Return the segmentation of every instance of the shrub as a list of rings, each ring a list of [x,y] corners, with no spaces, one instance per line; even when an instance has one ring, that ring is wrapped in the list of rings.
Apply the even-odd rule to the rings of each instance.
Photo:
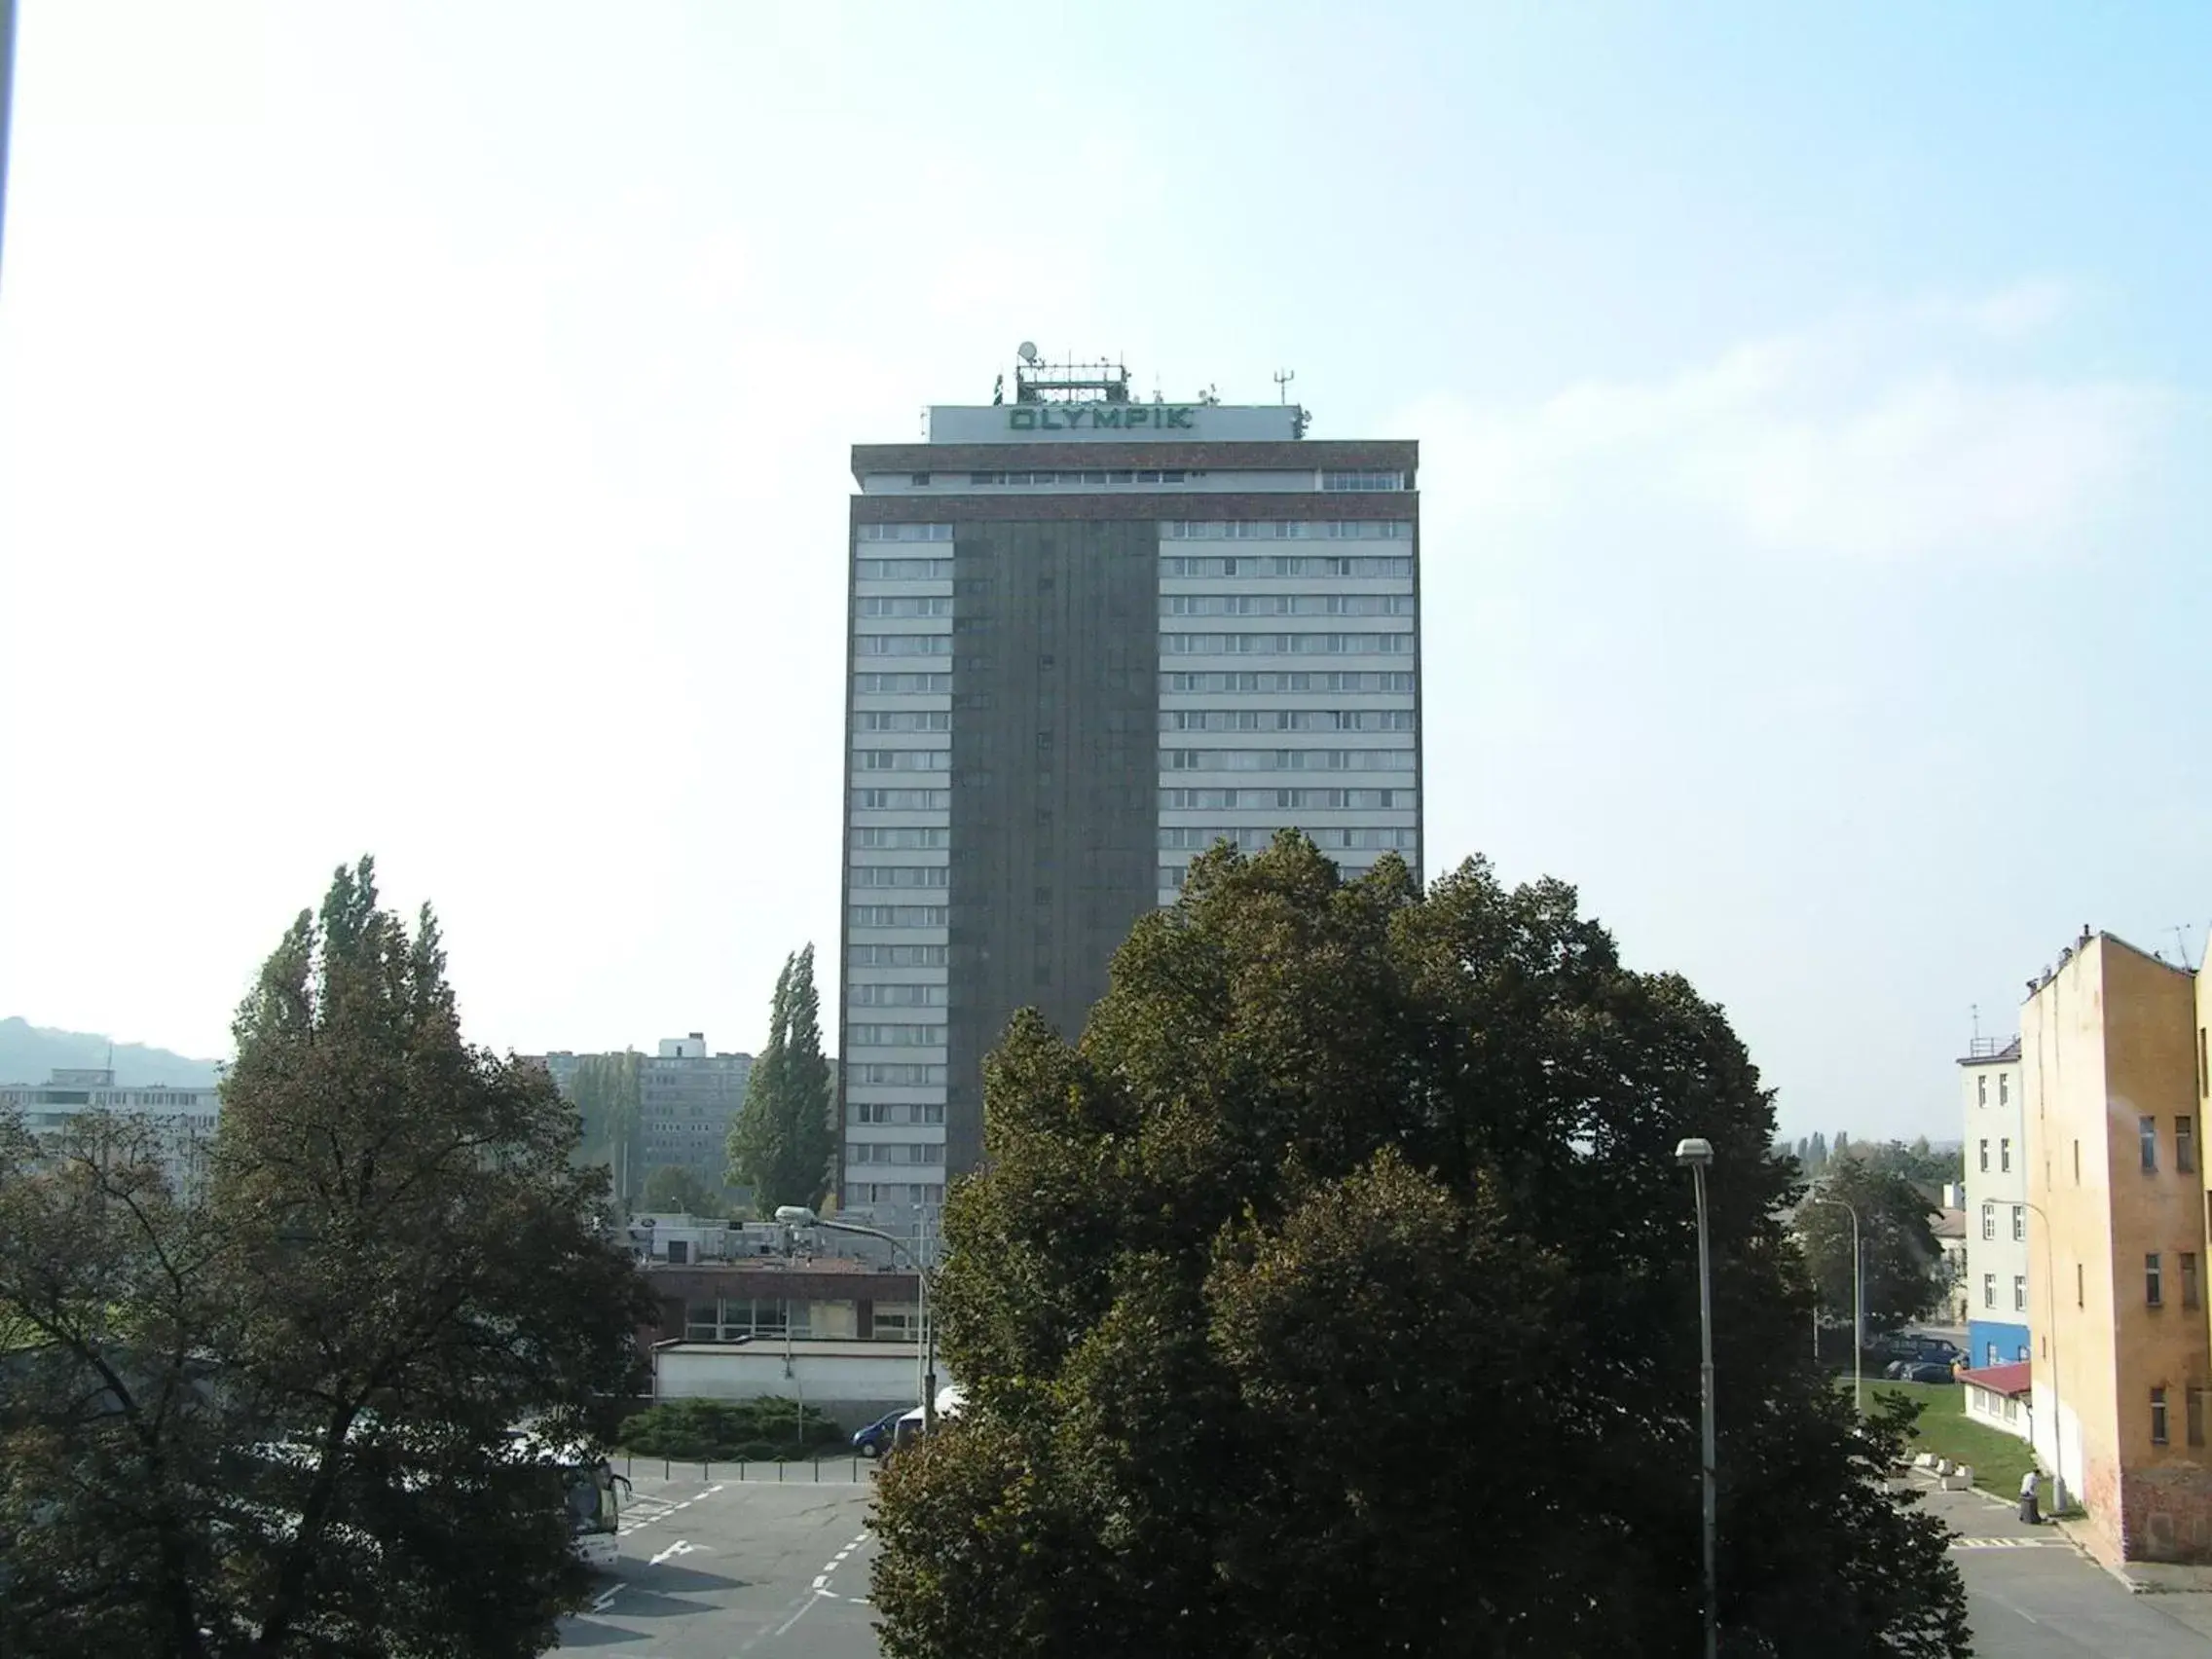
[[[805,1457],[819,1448],[843,1444],[846,1433],[835,1421],[814,1408],[804,1408],[802,1428],[800,1402],[780,1396],[741,1400],[688,1399],[667,1401],[629,1417],[616,1437],[620,1449],[633,1455],[695,1461],[765,1460]]]

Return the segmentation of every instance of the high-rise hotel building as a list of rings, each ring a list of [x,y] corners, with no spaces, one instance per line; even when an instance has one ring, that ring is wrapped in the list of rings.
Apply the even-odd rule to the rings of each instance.
[[[1421,869],[1417,446],[1413,441],[1312,441],[1298,406],[1133,401],[1119,367],[1040,368],[1018,370],[1013,401],[932,409],[928,442],[854,447],[842,1031],[843,1203],[890,1215],[940,1201],[945,1182],[981,1159],[981,1062],[1017,1008],[1033,1005],[1072,1039],[1106,987],[1112,954],[1142,912],[1173,901],[1189,861],[1224,835],[1255,849],[1285,825],[1302,829],[1351,875],[1392,849]]]

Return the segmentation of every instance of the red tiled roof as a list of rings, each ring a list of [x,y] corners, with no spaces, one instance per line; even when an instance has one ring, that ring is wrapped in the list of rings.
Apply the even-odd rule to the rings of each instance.
[[[1977,1386],[2007,1396],[2024,1395],[2030,1391],[2032,1368],[2030,1362],[2020,1361],[1994,1366],[1958,1371],[1957,1376],[1961,1382]]]

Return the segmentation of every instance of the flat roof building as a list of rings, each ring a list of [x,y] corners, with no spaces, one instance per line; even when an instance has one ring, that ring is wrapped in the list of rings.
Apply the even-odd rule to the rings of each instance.
[[[1293,825],[1352,874],[1392,851],[1421,868],[1418,445],[1409,441],[1313,441],[1301,407],[1135,400],[1120,365],[1045,366],[1025,348],[1012,401],[932,408],[927,442],[854,447],[842,980],[842,1202],[885,1214],[941,1201],[945,1182],[981,1160],[981,1063],[1015,1010],[1032,1005],[1072,1039],[1106,987],[1109,959],[1141,914],[1174,900],[1190,859],[1225,835],[1251,849]]]

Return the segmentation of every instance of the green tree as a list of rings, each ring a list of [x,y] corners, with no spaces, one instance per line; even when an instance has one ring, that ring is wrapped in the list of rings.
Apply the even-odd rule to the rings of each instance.
[[[746,1098],[726,1139],[729,1184],[752,1187],[755,1212],[767,1217],[782,1204],[815,1205],[829,1188],[837,1145],[830,1067],[823,1054],[812,944],[787,959],[774,989],[768,1042],[750,1072]]]
[[[1851,1156],[1875,1170],[1896,1174],[1916,1185],[1932,1202],[1938,1198],[1942,1185],[1963,1180],[1963,1153],[1955,1149],[1936,1151],[1924,1135],[1908,1146],[1897,1140],[1876,1144],[1862,1141],[1851,1146]]]
[[[1928,1198],[1912,1181],[1867,1158],[1835,1159],[1807,1198],[1837,1200],[1858,1214],[1865,1320],[1870,1333],[1888,1331],[1939,1308],[1944,1288],[1941,1252],[1930,1226]],[[1837,1202],[1807,1202],[1797,1209],[1794,1226],[1823,1309],[1847,1314],[1853,1306],[1852,1218]]]
[[[540,1068],[465,1044],[429,912],[413,931],[378,906],[370,862],[338,872],[319,915],[301,914],[240,1011],[211,1185],[204,1194],[171,1194],[129,1121],[85,1124],[43,1153],[0,1129],[0,1333],[27,1346],[0,1379],[0,1652],[126,1655],[532,1655],[552,1644],[556,1618],[586,1599],[590,1578],[573,1556],[556,1476],[516,1450],[511,1431],[528,1422],[555,1440],[578,1439],[630,1390],[636,1327],[652,1316],[652,1297],[607,1231],[605,1173],[575,1166],[575,1118]]]
[[[1908,1407],[1862,1426],[1801,1350],[1810,1294],[1781,1223],[1793,1169],[1772,1154],[1772,1102],[1724,1019],[1677,977],[1632,974],[1560,883],[1505,891],[1478,862],[1422,893],[1395,858],[1350,886],[1300,836],[1252,859],[1222,847],[1198,860],[1178,905],[1137,923],[1077,1048],[1024,1012],[986,1064],[986,1162],[947,1201],[945,1261],[933,1297],[948,1365],[969,1389],[963,1418],[885,1473],[873,1591],[887,1654],[1301,1659],[1347,1651],[1677,1654],[1693,1649],[1699,1623],[1697,1260],[1689,1187],[1672,1149],[1691,1133],[1714,1143],[1712,1194],[1727,1650],[1816,1656],[1966,1653],[1964,1602],[1940,1527],[1874,1478],[1901,1446]]]
[[[573,1103],[581,1119],[581,1160],[606,1165],[612,1173],[616,1198],[626,1208],[639,1194],[640,1173],[637,1166],[642,1112],[642,1056],[634,1051],[580,1056],[571,1086]]]
[[[680,1165],[664,1165],[656,1168],[646,1178],[644,1191],[645,1208],[659,1213],[679,1213],[701,1217],[726,1216],[731,1206],[719,1192],[712,1189],[689,1168]]]

